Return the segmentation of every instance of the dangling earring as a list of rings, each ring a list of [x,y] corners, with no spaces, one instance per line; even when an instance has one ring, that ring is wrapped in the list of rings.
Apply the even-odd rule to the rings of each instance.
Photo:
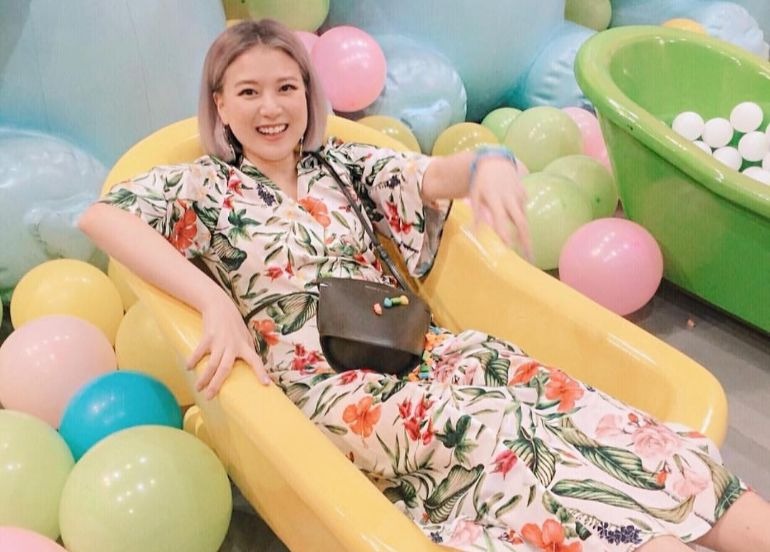
[[[233,133],[229,125],[224,125],[223,127],[224,135],[225,139],[229,146],[231,151],[231,157],[237,164],[242,156],[242,146]]]
[[[304,134],[301,138],[295,151],[298,155],[298,159],[300,159],[300,161],[302,157],[304,152],[303,150]]]

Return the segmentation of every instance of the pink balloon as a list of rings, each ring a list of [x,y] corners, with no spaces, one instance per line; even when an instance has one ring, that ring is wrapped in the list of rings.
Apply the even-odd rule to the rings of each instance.
[[[602,218],[584,225],[571,235],[563,247],[559,261],[559,274],[562,281],[607,308],[620,315],[630,314],[645,305],[653,296],[661,281],[663,272],[663,259],[659,246],[651,234],[641,226],[628,220],[613,218]]]
[[[313,33],[306,31],[294,31],[295,34],[303,44],[309,56],[311,54],[315,44],[319,38],[319,36]]]
[[[590,112],[584,109],[576,107],[566,107],[562,109],[579,127],[583,140],[583,150],[585,154],[600,161],[604,158],[604,161],[608,161],[605,141],[604,141],[599,122],[596,116]]]
[[[386,61],[383,51],[374,39],[367,33],[357,28],[349,26],[340,26],[331,29],[322,34],[314,46],[312,52],[312,61],[322,83],[324,90],[334,110],[342,112],[353,112],[368,106],[377,98],[384,88],[386,73]]]
[[[0,552],[66,552],[66,550],[50,539],[34,532],[21,528],[5,526],[0,526]]]
[[[70,398],[86,383],[97,376],[116,369],[117,365],[115,354],[103,332],[89,322],[75,317],[62,315],[51,315],[32,320],[13,332],[0,347],[0,402],[7,408],[24,412],[42,419],[53,427],[58,428],[61,416]]]

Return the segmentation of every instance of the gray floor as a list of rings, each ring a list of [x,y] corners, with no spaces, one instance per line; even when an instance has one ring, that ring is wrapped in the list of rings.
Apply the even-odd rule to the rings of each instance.
[[[694,359],[715,374],[726,390],[730,409],[730,426],[726,442],[722,450],[726,464],[764,496],[770,498],[770,389],[770,336],[749,328],[672,287],[664,284],[649,305],[632,317],[634,322]],[[219,552],[283,552],[287,550],[260,519],[251,514],[249,506],[236,496],[236,505],[229,533]],[[0,333],[0,341],[11,330],[6,320]]]
[[[711,371],[720,381],[727,393],[730,411],[730,427],[722,451],[726,464],[761,494],[770,499],[770,396],[770,336],[747,327],[718,311],[684,294],[672,286],[664,284],[650,303],[632,317],[633,321],[648,331],[686,354]],[[283,552],[287,550],[260,520],[247,512],[248,506],[241,503],[241,510],[235,510],[229,534],[219,552]]]

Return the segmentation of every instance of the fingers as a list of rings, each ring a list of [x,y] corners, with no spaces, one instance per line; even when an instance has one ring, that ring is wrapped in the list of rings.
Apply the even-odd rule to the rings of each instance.
[[[233,355],[226,353],[222,357],[205,389],[205,395],[207,399],[213,398],[219,391],[222,385],[231,372],[235,359]]]
[[[254,352],[251,359],[244,359],[251,367],[255,373],[260,382],[268,386],[272,381],[265,368],[260,357]]]
[[[187,361],[186,366],[186,370],[192,370],[209,350],[211,340],[211,336],[206,336],[201,340],[196,348],[192,354]]]
[[[209,385],[219,367],[224,355],[224,350],[215,346],[211,348],[209,360],[206,365],[206,367],[196,382],[196,390],[201,391]]]

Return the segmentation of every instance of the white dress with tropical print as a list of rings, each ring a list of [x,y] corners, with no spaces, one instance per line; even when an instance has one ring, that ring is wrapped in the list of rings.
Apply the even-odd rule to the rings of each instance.
[[[234,167],[208,155],[186,165],[160,167],[116,187],[104,200],[140,216],[189,258],[200,258],[239,305],[275,383],[357,465],[386,496],[436,542],[461,550],[632,551],[655,536],[670,534],[689,542],[704,534],[746,488],[740,480],[723,468],[717,449],[706,437],[684,428],[660,424],[647,415],[526,356],[517,346],[471,330],[456,335],[436,327],[426,336],[426,364],[402,378],[361,370],[337,374],[325,363],[316,326],[317,288],[311,283],[320,276],[339,276],[387,282],[362,227],[331,176],[307,153],[299,162],[298,200],[291,199],[247,161]],[[358,195],[374,225],[394,238],[410,272],[419,278],[430,270],[450,203],[424,205],[419,192],[430,157],[331,141],[320,150]]]

